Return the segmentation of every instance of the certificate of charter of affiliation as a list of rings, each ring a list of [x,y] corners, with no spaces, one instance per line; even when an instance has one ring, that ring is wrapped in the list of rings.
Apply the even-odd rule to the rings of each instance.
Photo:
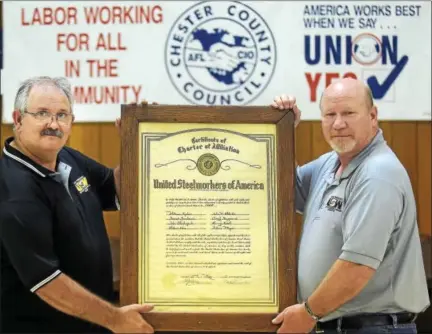
[[[276,126],[272,124],[219,124],[187,123],[149,123],[139,123],[139,226],[138,230],[139,264],[139,303],[154,303],[155,311],[170,312],[246,312],[251,313],[278,312],[277,232],[276,169]]]

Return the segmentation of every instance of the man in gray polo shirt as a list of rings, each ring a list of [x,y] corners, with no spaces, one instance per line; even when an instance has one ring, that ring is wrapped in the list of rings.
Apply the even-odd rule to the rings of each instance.
[[[298,296],[299,304],[288,307],[275,318],[273,322],[281,325],[279,332],[285,333],[346,331],[352,333],[376,333],[384,330],[388,333],[416,333],[415,316],[430,306],[416,217],[416,205],[409,177],[404,167],[386,143],[377,120],[377,110],[368,87],[358,80],[344,79],[335,82],[325,89],[320,104],[323,135],[333,150],[313,161],[296,169],[296,210],[303,214],[303,228],[298,253]],[[272,107],[279,109],[293,109],[296,115],[296,126],[301,118],[294,98],[283,95],[275,98]]]

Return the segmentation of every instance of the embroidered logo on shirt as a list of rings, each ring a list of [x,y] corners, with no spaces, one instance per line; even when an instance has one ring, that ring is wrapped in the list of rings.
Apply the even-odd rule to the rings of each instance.
[[[339,197],[335,196],[331,196],[329,200],[327,201],[326,206],[327,210],[332,211],[337,211],[341,212],[341,210],[343,203],[343,199]]]
[[[76,188],[80,194],[84,192],[87,192],[90,186],[88,183],[87,179],[83,176],[81,176],[81,177],[77,179],[74,183],[74,184]]]

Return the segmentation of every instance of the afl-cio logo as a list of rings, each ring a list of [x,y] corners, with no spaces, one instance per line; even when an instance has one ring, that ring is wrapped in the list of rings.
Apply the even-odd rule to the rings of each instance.
[[[249,103],[259,96],[268,84],[274,72],[276,61],[276,50],[274,38],[267,24],[257,12],[248,6],[239,2],[229,1],[206,1],[195,5],[186,10],[176,21],[171,28],[165,47],[165,64],[172,83],[183,97],[193,104],[216,105],[243,105]]]
[[[198,159],[197,164],[197,168],[200,173],[206,176],[210,176],[214,175],[219,171],[221,164],[218,158],[214,155],[210,153],[208,153],[201,155]]]

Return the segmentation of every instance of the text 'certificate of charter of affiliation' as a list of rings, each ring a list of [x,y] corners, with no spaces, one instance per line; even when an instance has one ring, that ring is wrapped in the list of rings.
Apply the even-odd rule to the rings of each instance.
[[[139,123],[140,172],[139,177],[139,227],[138,231],[139,259],[139,303],[154,303],[156,311],[169,312],[278,312],[278,304],[276,175],[276,126],[272,124],[226,124],[156,123]]]

